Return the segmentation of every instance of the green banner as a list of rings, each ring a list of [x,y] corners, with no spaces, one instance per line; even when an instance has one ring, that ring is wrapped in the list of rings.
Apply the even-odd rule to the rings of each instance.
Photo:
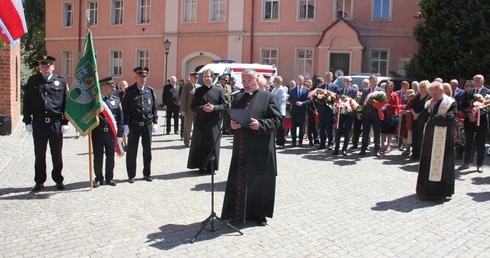
[[[98,119],[98,115],[103,109],[103,104],[100,93],[99,81],[91,31],[89,29],[85,42],[83,54],[78,63],[75,74],[75,78],[73,85],[70,89],[66,104],[65,114],[66,118],[70,121],[79,133],[84,136],[88,135],[99,123]]]

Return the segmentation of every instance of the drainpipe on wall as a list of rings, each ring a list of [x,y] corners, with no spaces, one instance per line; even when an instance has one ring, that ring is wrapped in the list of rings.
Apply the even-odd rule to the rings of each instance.
[[[252,0],[252,5],[251,10],[252,8],[251,21],[251,36],[250,57],[250,63],[253,63],[253,59],[254,43],[254,12],[255,0]]]

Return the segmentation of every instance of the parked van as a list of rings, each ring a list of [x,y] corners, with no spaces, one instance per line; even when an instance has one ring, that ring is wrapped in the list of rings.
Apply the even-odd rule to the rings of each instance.
[[[199,76],[198,83],[204,86],[204,82],[202,77],[202,73],[204,70],[211,69],[214,74],[214,79],[213,84],[217,83],[218,77],[224,74],[229,74],[236,80],[236,84],[239,88],[243,88],[241,74],[244,69],[248,68],[252,68],[256,70],[258,74],[260,74],[266,77],[270,77],[271,79],[277,75],[277,68],[273,65],[260,64],[254,63],[255,64],[243,63],[236,63],[231,60],[213,60],[213,63],[208,64],[202,67],[199,71]]]

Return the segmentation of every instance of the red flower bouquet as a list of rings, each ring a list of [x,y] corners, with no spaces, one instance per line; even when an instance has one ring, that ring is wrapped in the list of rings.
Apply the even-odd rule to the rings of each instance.
[[[380,120],[384,120],[384,114],[382,110],[381,110],[383,106],[387,103],[388,99],[389,99],[385,92],[381,91],[375,91],[371,93],[366,97],[366,105],[371,104],[374,108],[378,110],[378,115],[380,119]]]
[[[474,115],[475,115],[477,119],[476,124],[478,127],[480,124],[480,114],[486,114],[490,113],[490,95],[482,96],[484,95],[478,94],[474,94],[474,98],[471,102],[471,110]]]
[[[349,97],[345,95],[341,95],[341,96],[335,104],[335,106],[340,114],[352,114],[352,113],[357,111],[359,107],[359,105],[356,101],[356,100]]]
[[[315,89],[309,93],[308,97],[318,103],[325,104],[331,106],[333,106],[335,102],[336,98],[336,93],[335,93],[331,91],[320,88],[317,88]]]

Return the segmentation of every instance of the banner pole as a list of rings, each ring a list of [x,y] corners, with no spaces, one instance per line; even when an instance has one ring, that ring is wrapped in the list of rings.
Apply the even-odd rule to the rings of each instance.
[[[88,136],[89,157],[89,186],[91,191],[93,187],[93,168],[92,163],[93,165],[92,156],[92,135],[90,131]]]

